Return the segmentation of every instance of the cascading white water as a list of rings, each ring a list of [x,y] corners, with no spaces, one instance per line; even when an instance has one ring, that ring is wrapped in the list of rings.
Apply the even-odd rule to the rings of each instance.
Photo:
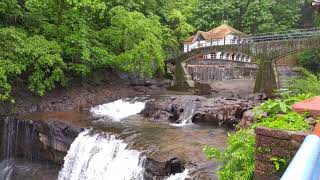
[[[143,163],[140,159],[140,154],[138,151],[126,149],[127,144],[122,141],[115,138],[115,136],[103,133],[97,133],[93,134],[88,130],[87,130],[79,134],[79,135],[72,144],[67,154],[62,170],[60,171],[58,180],[104,180],[108,179],[113,180],[143,180]]]
[[[176,175],[172,175],[165,180],[185,180],[188,176],[188,172],[187,168],[184,172],[175,174]]]
[[[170,124],[177,127],[193,124],[192,123],[192,118],[196,109],[196,105],[195,103],[191,103],[186,106],[185,107],[183,113],[178,121],[182,123],[176,124]]]
[[[145,103],[143,102],[139,102],[135,101],[135,102],[126,101],[122,99],[109,103],[105,104],[96,106],[96,107],[91,108],[90,112],[95,116],[98,117],[102,117],[106,116],[111,118],[111,119],[115,121],[119,121],[124,118],[126,117],[140,113],[145,107]]]

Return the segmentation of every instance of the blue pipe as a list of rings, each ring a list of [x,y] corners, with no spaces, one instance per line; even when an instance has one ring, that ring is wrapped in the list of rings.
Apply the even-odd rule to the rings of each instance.
[[[293,159],[283,175],[281,179],[282,180],[319,180],[320,176],[319,177],[320,171],[320,138],[316,135],[312,134],[307,136]]]

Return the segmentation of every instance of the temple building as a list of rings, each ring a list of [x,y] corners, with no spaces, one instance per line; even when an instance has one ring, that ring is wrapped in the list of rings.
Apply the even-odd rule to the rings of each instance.
[[[247,39],[245,34],[231,27],[225,23],[220,26],[213,29],[207,32],[199,31],[194,35],[186,39],[183,43],[183,50],[185,53],[197,48],[212,46],[217,46],[235,44],[243,44],[247,42]],[[237,52],[212,52],[212,53],[201,56],[203,57],[198,57],[198,59],[211,60],[227,60],[234,61],[251,62],[251,60],[249,56],[245,54]]]

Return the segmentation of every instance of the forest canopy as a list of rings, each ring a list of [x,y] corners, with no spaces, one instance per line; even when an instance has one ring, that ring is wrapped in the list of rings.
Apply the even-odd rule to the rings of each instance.
[[[12,100],[11,92],[16,83],[22,84],[37,95],[43,96],[45,92],[59,86],[66,86],[71,79],[79,77],[84,77],[99,69],[109,68],[149,77],[163,72],[164,60],[176,54],[180,49],[181,41],[198,30],[208,30],[221,24],[222,20],[228,20],[231,25],[238,29],[247,33],[255,33],[285,30],[289,29],[316,26],[317,17],[310,11],[309,0],[226,0],[96,0],[1,0],[0,6],[0,101]]]

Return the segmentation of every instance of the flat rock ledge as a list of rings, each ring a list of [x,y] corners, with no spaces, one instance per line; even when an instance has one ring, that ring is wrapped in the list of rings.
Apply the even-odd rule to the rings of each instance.
[[[210,123],[222,126],[232,127],[240,122],[245,111],[252,109],[256,105],[263,100],[264,96],[259,94],[258,94],[243,98],[226,98],[222,97],[212,98],[207,98],[200,96],[189,95],[175,96],[165,96],[159,97],[152,99],[146,103],[146,107],[141,114],[154,120],[165,121],[169,121],[172,123],[178,123],[185,117],[185,113],[191,113],[186,111],[192,110],[192,115],[191,120],[195,123]]]

